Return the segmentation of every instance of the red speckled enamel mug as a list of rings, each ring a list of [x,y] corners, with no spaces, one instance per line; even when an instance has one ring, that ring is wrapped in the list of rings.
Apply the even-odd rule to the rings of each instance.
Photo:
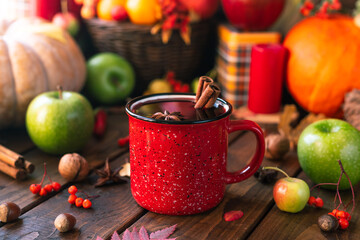
[[[208,119],[175,121],[158,120],[146,116],[146,112],[151,114],[155,111],[184,111],[184,116],[191,115],[194,109],[188,109],[195,99],[194,94],[158,94],[139,97],[132,100],[126,105],[126,111],[129,117],[129,143],[131,174],[131,188],[132,194],[137,203],[144,208],[153,212],[171,215],[186,215],[199,213],[210,209],[218,205],[224,197],[226,184],[236,183],[246,179],[253,175],[259,167],[263,159],[265,146],[263,133],[261,129],[256,123],[246,120],[239,120],[233,121],[229,119],[232,109],[230,103],[218,98],[215,104],[216,109],[220,109],[216,114]],[[257,142],[257,149],[250,163],[242,169],[234,172],[227,172],[226,168],[228,145],[228,134],[239,130],[248,130],[254,132]],[[180,105],[185,102],[187,106]]]

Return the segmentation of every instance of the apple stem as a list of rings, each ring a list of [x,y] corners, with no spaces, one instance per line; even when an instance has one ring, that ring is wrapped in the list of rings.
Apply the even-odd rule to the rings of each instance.
[[[58,85],[57,88],[59,95],[59,99],[63,99],[62,93],[63,91],[62,86]]]
[[[273,167],[269,166],[268,167],[264,167],[261,169],[265,170],[269,169],[278,171],[282,173],[288,178],[290,178],[290,177],[286,172],[281,169],[277,167]]]

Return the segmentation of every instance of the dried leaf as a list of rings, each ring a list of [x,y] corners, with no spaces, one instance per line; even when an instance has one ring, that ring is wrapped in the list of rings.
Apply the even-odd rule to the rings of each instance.
[[[162,229],[150,234],[150,239],[165,239],[169,237],[175,230],[176,228],[176,224],[172,226],[167,228]]]
[[[150,238],[147,231],[144,226],[142,226],[139,232],[140,239],[143,240],[150,240]]]
[[[115,230],[111,238],[111,240],[121,240],[121,239],[117,232]]]
[[[285,105],[284,108],[283,112],[280,117],[280,121],[278,125],[278,130],[279,132],[284,134],[291,140],[291,124],[294,114],[298,115],[298,112],[295,105],[291,104],[292,105]]]
[[[104,239],[98,236],[97,236],[96,240],[104,240]]]
[[[123,163],[121,170],[120,168],[119,175],[122,177],[130,177],[130,163],[128,162],[124,164]]]
[[[230,211],[225,213],[224,216],[224,220],[227,221],[234,221],[239,219],[243,216],[243,212],[239,210],[237,211]]]
[[[323,114],[317,114],[309,113],[306,117],[302,119],[298,125],[291,131],[292,140],[293,140],[296,145],[300,136],[300,135],[305,128],[312,123],[319,120],[325,119],[327,117]]]
[[[141,240],[140,237],[139,233],[136,228],[137,227],[134,227],[132,232],[131,233],[131,240]]]
[[[123,239],[121,240],[131,240],[131,234],[129,230],[127,228],[123,235]]]

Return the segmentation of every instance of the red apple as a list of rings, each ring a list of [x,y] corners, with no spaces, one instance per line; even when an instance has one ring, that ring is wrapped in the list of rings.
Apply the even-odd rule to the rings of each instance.
[[[286,212],[295,213],[301,211],[305,207],[308,200],[310,196],[310,191],[307,183],[300,179],[296,178],[288,177],[280,179],[275,183],[273,190],[273,194],[274,200],[276,204],[279,209]]]
[[[218,8],[219,6],[219,0],[180,0],[181,3],[190,11],[192,11],[202,19],[207,19],[213,16]]]
[[[231,24],[235,26],[236,28],[247,31],[260,31],[265,30],[269,27],[276,21],[283,9],[285,4],[285,0],[222,0],[222,5],[225,15]]]
[[[111,15],[113,20],[119,21],[123,21],[127,19],[128,17],[128,15],[125,8],[124,7],[120,5],[117,5],[113,7],[111,11]]]
[[[75,36],[77,33],[79,29],[79,23],[77,19],[72,13],[68,12],[66,13],[59,13],[55,14],[52,20],[52,23],[58,26],[67,31],[73,36]]]

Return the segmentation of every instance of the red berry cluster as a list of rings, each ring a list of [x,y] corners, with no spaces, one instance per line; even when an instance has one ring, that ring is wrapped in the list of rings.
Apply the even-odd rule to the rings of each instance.
[[[44,163],[44,172],[43,177],[40,183],[41,184],[31,184],[29,188],[32,193],[34,194],[38,194],[41,196],[45,196],[49,193],[53,191],[57,192],[58,191],[60,190],[61,186],[58,182],[56,182],[52,181],[50,177],[47,174],[46,167],[46,163]],[[45,176],[47,176],[50,182],[50,184],[46,184],[43,188],[43,184],[45,177]]]
[[[70,195],[68,198],[68,202],[71,204],[75,204],[76,207],[82,207],[88,209],[86,208],[91,208],[92,204],[92,202],[88,199],[90,198],[92,198],[85,193],[83,194],[85,194],[87,198],[86,199],[80,198],[82,197],[77,197],[76,194],[78,191],[77,187],[73,185],[68,188],[68,193],[69,191]]]
[[[171,71],[169,71],[166,76],[166,79],[170,84],[172,86],[173,92],[181,93],[182,92],[190,92],[190,88],[189,84],[183,84],[180,80],[176,80],[175,77],[175,73]]]
[[[303,3],[300,9],[301,14],[305,16],[316,15],[320,17],[324,17],[325,18],[329,16],[329,13],[336,11],[341,9],[341,5],[340,0],[322,0],[318,3],[314,3],[314,0],[303,0]]]
[[[335,196],[334,203],[335,206],[333,211],[327,214],[334,216],[338,221],[340,228],[344,230],[348,228],[350,219],[351,219],[351,215],[350,214],[354,211],[355,207],[355,195],[353,187],[351,181],[349,177],[345,171],[340,159],[338,161],[341,171],[338,182],[336,183],[320,183],[312,187],[311,190],[325,185],[336,186],[336,192]],[[345,175],[349,183],[352,194],[352,201],[346,204],[343,203],[340,192],[339,191],[339,186],[343,175]],[[319,198],[315,199],[314,197],[310,197],[308,202],[310,206],[311,205],[315,204],[316,207],[316,200]],[[342,210],[339,210],[339,208],[347,209],[352,202],[352,208],[350,213],[347,212]],[[322,199],[320,205],[323,206],[323,202]],[[339,203],[336,203],[338,199]]]
[[[322,208],[324,204],[323,200],[319,197],[315,198],[314,196],[310,196],[308,202],[308,203],[310,206],[314,206],[318,208]]]
[[[348,228],[349,226],[349,221],[351,220],[351,216],[350,213],[347,212],[342,210],[334,209],[333,211],[328,213],[328,214],[333,216],[337,218],[339,223],[340,228],[343,229],[343,230]]]

